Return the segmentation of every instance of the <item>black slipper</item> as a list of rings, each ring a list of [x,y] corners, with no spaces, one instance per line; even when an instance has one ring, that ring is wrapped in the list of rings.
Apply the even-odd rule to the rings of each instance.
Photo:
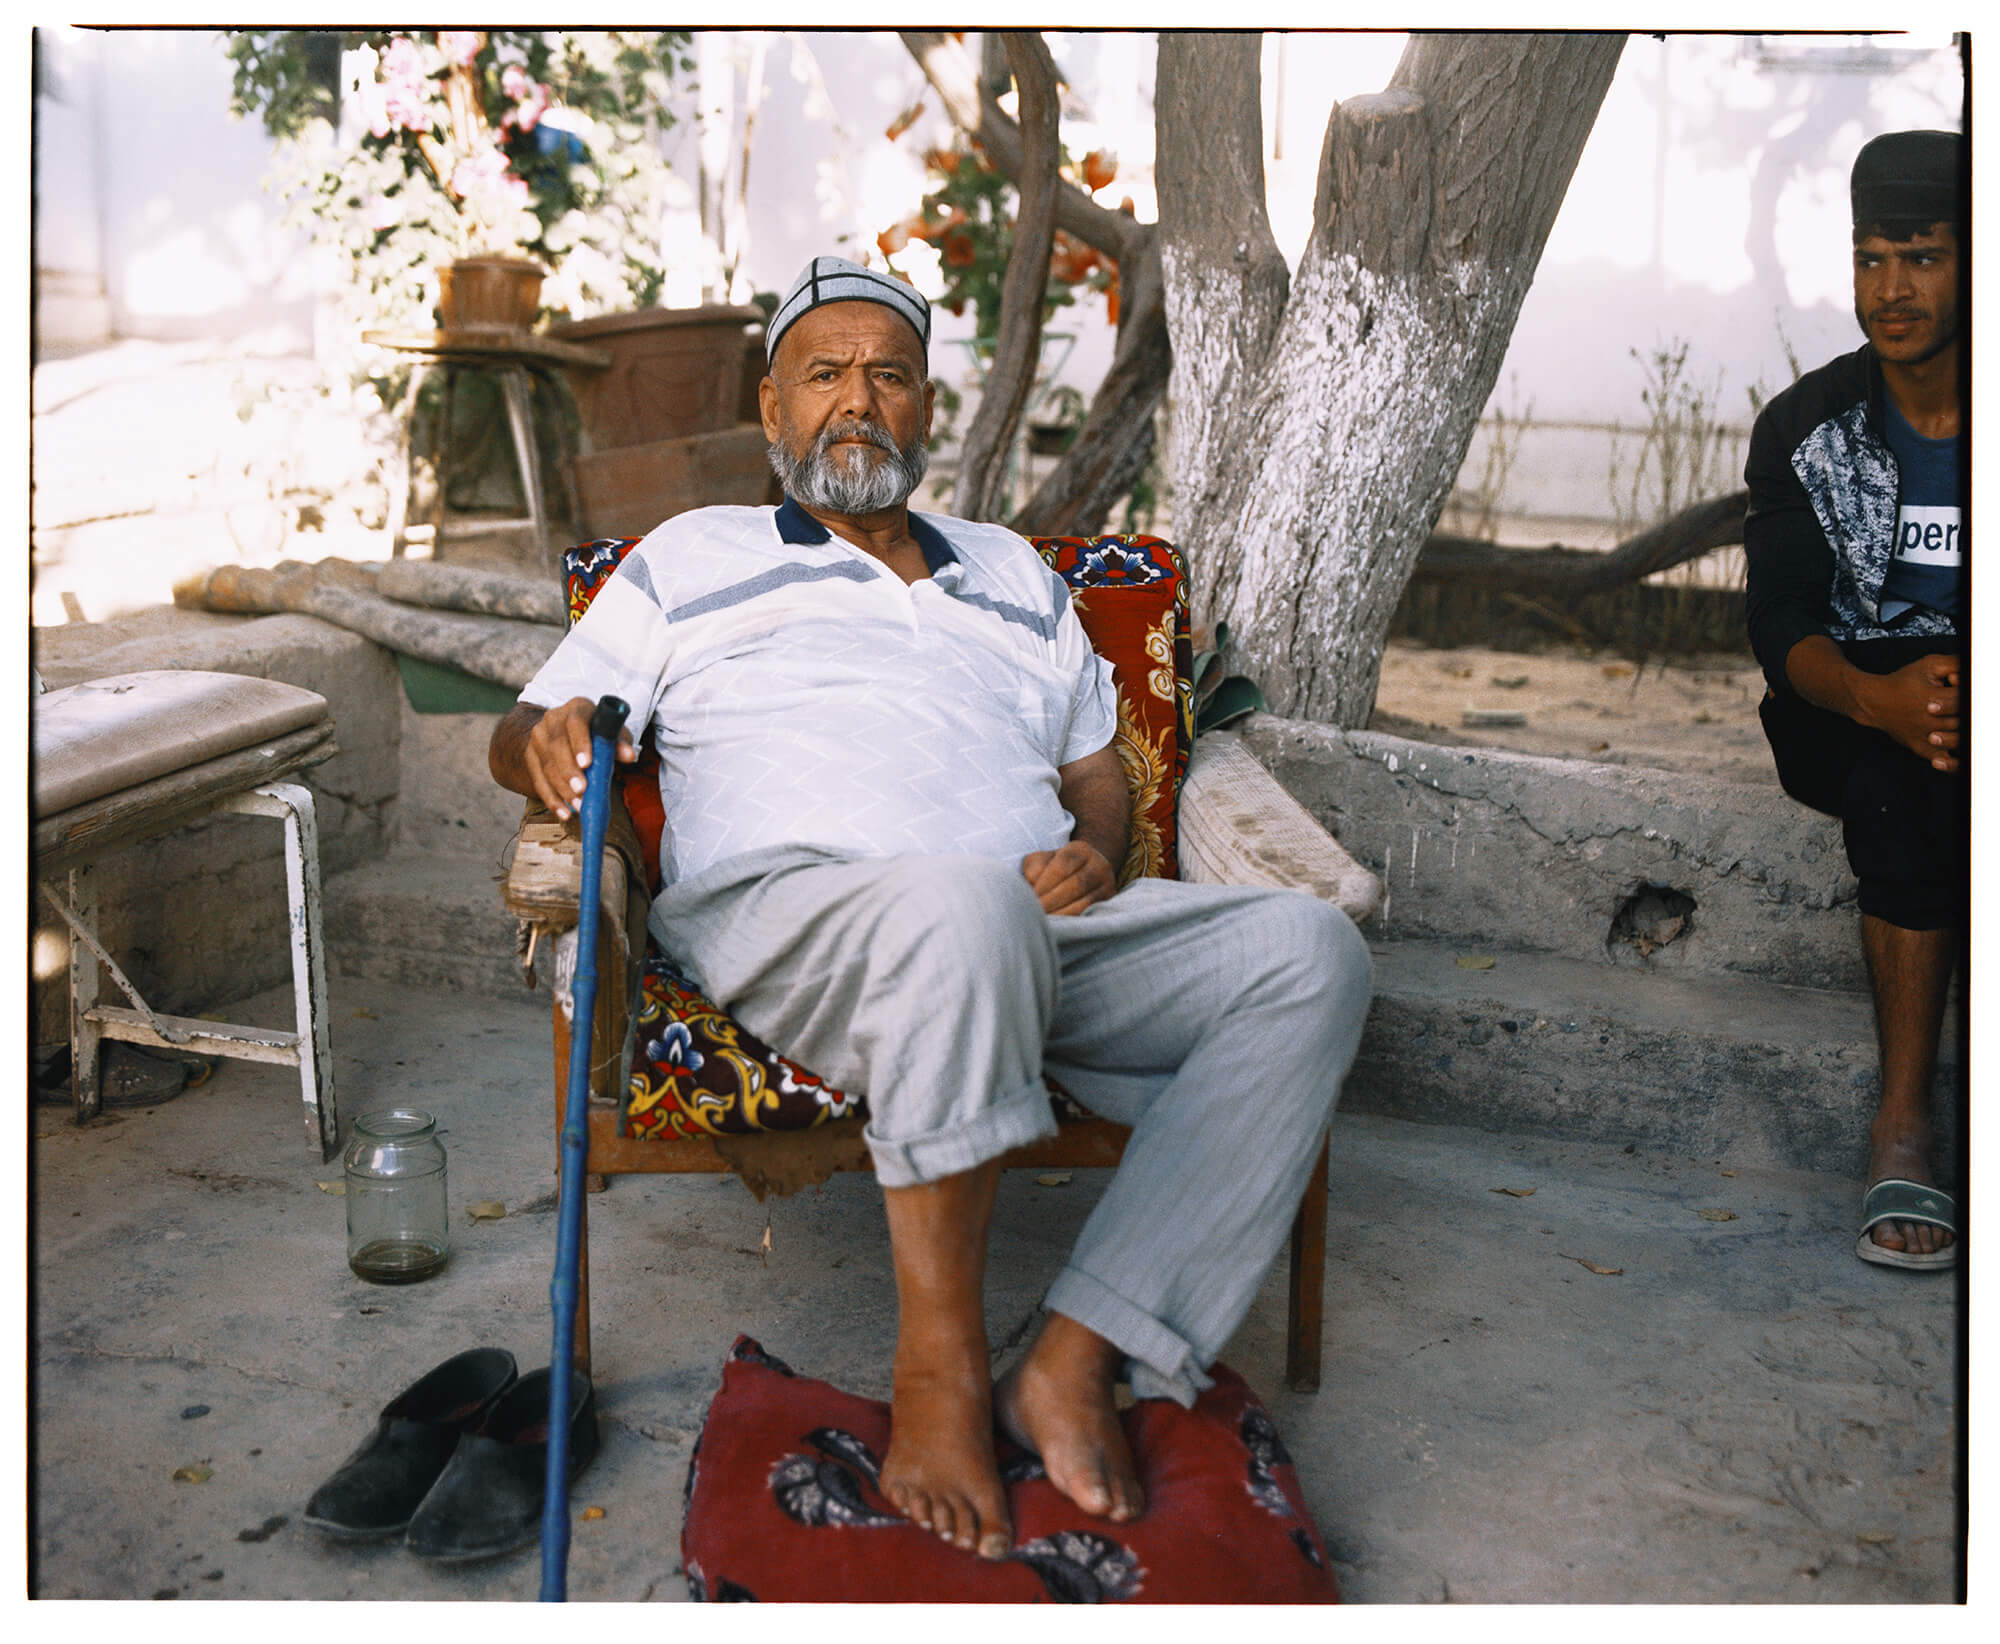
[[[417,1556],[436,1563],[461,1563],[498,1556],[538,1540],[544,1503],[550,1387],[546,1368],[522,1377],[490,1410],[476,1431],[463,1438],[432,1492],[423,1500],[408,1528],[405,1545]],[[571,1371],[568,1470],[573,1479],[596,1455],[599,1443],[593,1384],[580,1371]]]
[[[145,1048],[119,1041],[103,1043],[101,1067],[101,1106],[106,1109],[160,1105],[208,1079],[214,1060],[194,1054]],[[42,1105],[67,1105],[73,1102],[69,1046],[63,1045],[38,1049],[35,1054],[35,1100]]]
[[[513,1354],[497,1348],[476,1348],[445,1361],[396,1397],[382,1412],[374,1432],[313,1495],[304,1512],[305,1524],[338,1540],[371,1540],[402,1533],[447,1466],[459,1442],[506,1391],[518,1383]]]

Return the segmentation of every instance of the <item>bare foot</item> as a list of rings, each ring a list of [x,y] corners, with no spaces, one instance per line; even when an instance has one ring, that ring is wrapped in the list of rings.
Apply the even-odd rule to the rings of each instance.
[[[1868,1186],[1886,1179],[1903,1179],[1927,1186],[1934,1185],[1929,1163],[1926,1138],[1906,1134],[1872,1134]],[[1955,1236],[1948,1230],[1922,1222],[1891,1221],[1878,1224],[1872,1231],[1873,1242],[1882,1248],[1912,1254],[1928,1254],[1952,1245]]]
[[[1012,1545],[1011,1522],[995,1456],[989,1367],[983,1357],[956,1364],[904,1350],[899,1350],[893,1390],[891,1440],[880,1478],[885,1495],[909,1520],[986,1559],[1004,1559]]]
[[[995,1409],[1004,1432],[1040,1457],[1047,1476],[1060,1492],[1086,1512],[1120,1522],[1138,1518],[1145,1508],[1144,1494],[1114,1401],[1113,1386],[1121,1355],[1102,1338],[1062,1314],[1052,1314],[1030,1353],[994,1389]]]

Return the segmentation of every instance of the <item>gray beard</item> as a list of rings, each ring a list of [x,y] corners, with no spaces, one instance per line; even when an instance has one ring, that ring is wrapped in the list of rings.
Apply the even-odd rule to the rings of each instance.
[[[873,424],[850,420],[826,427],[803,457],[794,458],[781,440],[768,445],[769,463],[787,494],[807,508],[847,516],[877,513],[903,504],[921,482],[928,469],[928,449],[921,432],[907,446],[899,448],[887,430]],[[860,436],[887,454],[879,461],[863,450],[833,451],[834,441]]]

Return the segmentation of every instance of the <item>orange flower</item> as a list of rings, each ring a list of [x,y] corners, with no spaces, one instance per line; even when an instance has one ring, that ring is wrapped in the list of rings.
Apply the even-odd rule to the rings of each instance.
[[[971,267],[976,260],[976,247],[971,235],[953,228],[944,235],[941,248],[944,263],[951,267]]]
[[[1107,306],[1107,321],[1115,327],[1118,323],[1121,309],[1120,294],[1119,288],[1115,284],[1106,292]]]
[[[1108,185],[1117,175],[1117,161],[1114,153],[1106,149],[1098,149],[1087,155],[1082,163],[1085,182],[1090,190],[1094,192]]]
[[[877,239],[878,247],[885,256],[891,256],[900,251],[907,245],[910,236],[908,223],[898,223],[878,234]]]

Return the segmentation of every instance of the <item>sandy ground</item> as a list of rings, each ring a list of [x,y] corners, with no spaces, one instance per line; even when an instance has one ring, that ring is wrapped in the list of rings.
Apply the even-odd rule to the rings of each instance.
[[[1703,773],[1732,781],[1773,785],[1777,781],[1756,711],[1766,683],[1749,653],[1639,663],[1576,650],[1526,654],[1465,647],[1441,650],[1396,643],[1387,648],[1372,728],[1428,742],[1509,749],[1533,754]],[[1520,713],[1520,725],[1468,724],[1468,716]]]

